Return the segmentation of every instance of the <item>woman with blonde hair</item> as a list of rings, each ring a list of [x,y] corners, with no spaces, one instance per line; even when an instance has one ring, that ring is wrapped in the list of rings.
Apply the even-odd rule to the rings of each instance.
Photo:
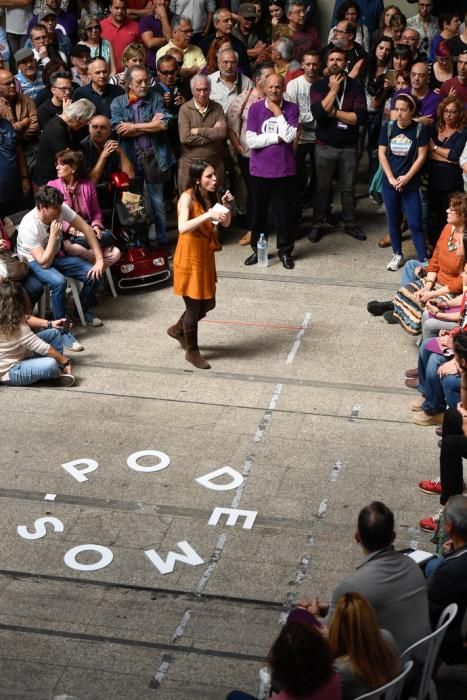
[[[365,597],[358,593],[343,594],[339,599],[328,631],[328,641],[335,660],[334,665],[341,678],[343,694],[343,700],[350,700],[390,682],[397,676],[400,668],[400,661],[395,643],[392,636],[388,631],[380,629],[376,615],[371,605]]]
[[[110,83],[127,89],[126,76],[127,69],[128,69],[134,66],[145,67],[150,76],[150,81],[149,86],[154,87],[156,83],[151,71],[146,64],[146,58],[147,54],[145,46],[140,43],[134,42],[127,45],[121,56],[122,72],[117,73],[110,78]]]

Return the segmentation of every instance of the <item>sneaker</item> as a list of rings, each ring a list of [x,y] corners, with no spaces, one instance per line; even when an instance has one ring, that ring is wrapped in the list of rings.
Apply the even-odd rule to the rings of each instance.
[[[423,396],[419,396],[418,398],[413,401],[410,405],[410,407],[411,411],[415,412],[419,412],[423,410],[422,407],[425,401],[425,397]]]
[[[384,302],[374,301],[370,301],[367,305],[367,311],[371,314],[375,316],[379,316],[383,315],[387,311],[394,311],[394,303],[391,301]]]
[[[311,243],[316,243],[320,241],[322,233],[321,227],[319,226],[312,226],[308,239]]]
[[[58,386],[65,387],[73,386],[75,382],[75,379],[73,375],[68,373],[62,373],[57,379]]]
[[[99,317],[91,315],[85,314],[85,318],[86,322],[87,325],[93,327],[102,327],[104,324],[102,320]]]
[[[385,311],[387,312],[383,313],[383,317],[388,324],[398,324],[399,322],[393,311]]]
[[[405,264],[405,261],[402,255],[398,254],[394,254],[392,258],[388,264],[386,269],[389,271],[396,271],[400,268]]]
[[[355,239],[360,241],[364,241],[368,239],[367,238],[365,234],[361,228],[357,226],[350,226],[345,228],[344,227],[344,232],[348,235],[349,235]]]
[[[419,482],[418,487],[422,492],[427,494],[440,496],[441,492],[441,482],[439,478],[432,480],[423,480]]]
[[[84,346],[83,346],[76,340],[75,340],[70,344],[64,344],[64,347],[63,345],[65,351],[80,352],[84,350]]]
[[[442,412],[437,413],[433,414],[429,414],[422,410],[419,410],[414,416],[413,420],[416,425],[423,426],[431,426],[442,425],[444,418],[444,413]]]
[[[386,208],[384,204],[381,204],[376,210],[376,214],[381,215],[386,215]]]
[[[419,528],[424,531],[430,533],[434,532],[437,528],[440,517],[443,511],[443,508],[441,508],[438,513],[433,516],[422,519],[419,522]]]

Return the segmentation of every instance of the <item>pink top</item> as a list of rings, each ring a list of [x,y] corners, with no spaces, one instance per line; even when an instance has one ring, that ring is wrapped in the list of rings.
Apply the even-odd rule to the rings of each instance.
[[[81,180],[71,187],[67,186],[62,179],[57,179],[48,182],[47,184],[59,190],[64,196],[64,202],[87,222],[90,226],[98,225],[103,228],[102,212],[99,204],[95,185],[91,181]],[[63,229],[65,233],[69,227],[68,222],[63,222]]]

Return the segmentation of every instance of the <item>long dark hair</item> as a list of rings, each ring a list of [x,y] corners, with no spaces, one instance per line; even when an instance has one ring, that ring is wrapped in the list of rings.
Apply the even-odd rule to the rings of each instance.
[[[196,160],[191,165],[189,170],[190,186],[193,193],[193,197],[200,206],[206,211],[206,203],[201,193],[200,180],[203,173],[208,167],[214,167],[211,163],[206,160]],[[209,192],[207,195],[212,207],[217,201],[217,197],[215,192]]]
[[[386,65],[389,66],[392,60],[392,54],[394,50],[394,45],[393,40],[389,37],[382,35],[374,44],[371,50],[368,61],[368,66],[367,71],[368,81],[372,80],[375,77],[377,65],[376,50],[381,43],[386,42],[390,44],[391,52],[388,57]]]
[[[21,324],[25,321],[25,317],[31,312],[29,300],[22,286],[17,282],[6,280],[0,284],[0,334],[10,337],[17,332]]]

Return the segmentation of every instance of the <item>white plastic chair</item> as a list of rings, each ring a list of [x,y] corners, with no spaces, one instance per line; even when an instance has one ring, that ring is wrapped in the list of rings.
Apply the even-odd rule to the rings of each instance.
[[[82,287],[82,283],[72,278],[67,278],[67,284],[71,291],[78,315],[83,326],[87,326],[85,319],[84,314],[80,300],[79,295]],[[45,318],[45,315],[50,302],[50,290],[48,286],[44,286],[44,291],[38,302],[38,313],[41,318]]]
[[[405,650],[401,656],[403,660],[409,658],[413,655],[413,651],[423,646],[423,654],[425,658],[418,689],[417,694],[413,696],[410,696],[410,700],[425,700],[428,696],[430,700],[438,700],[437,692],[435,684],[432,678],[434,668],[440,647],[448,627],[454,619],[458,611],[458,604],[452,603],[444,609],[440,617],[435,631],[412,645]]]
[[[410,660],[405,663],[403,671],[395,678],[390,682],[368,693],[359,696],[354,700],[399,700],[403,688],[404,682],[408,674],[411,670],[413,666],[413,661]]]

